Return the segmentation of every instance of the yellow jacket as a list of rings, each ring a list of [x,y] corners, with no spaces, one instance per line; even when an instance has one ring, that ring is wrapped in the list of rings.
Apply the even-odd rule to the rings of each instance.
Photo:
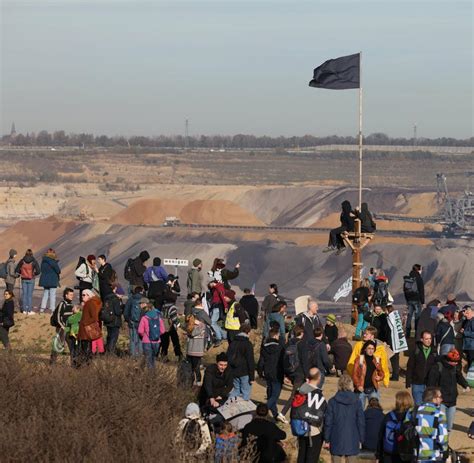
[[[380,359],[381,366],[384,373],[383,383],[387,388],[389,385],[390,377],[390,373],[388,365],[388,358],[384,343],[376,339],[377,346],[374,355]],[[347,365],[347,370],[348,374],[352,377],[355,363],[359,358],[364,342],[365,341],[358,341],[354,346],[352,353]]]
[[[229,309],[225,320],[225,329],[228,330],[239,330],[240,328],[240,321],[238,316],[235,312],[235,306],[238,302],[234,302]]]

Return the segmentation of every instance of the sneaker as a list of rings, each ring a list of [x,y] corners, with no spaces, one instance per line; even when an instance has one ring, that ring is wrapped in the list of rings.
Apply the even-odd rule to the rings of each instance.
[[[36,315],[36,313],[32,311],[31,311],[26,314],[30,315]]]
[[[336,256],[342,254],[346,249],[347,248],[343,247],[338,249],[337,250],[335,254]]]
[[[288,421],[284,415],[280,412],[279,412],[276,417],[276,420],[281,422],[285,424],[288,424]]]
[[[322,253],[323,251],[323,253],[332,252],[336,250],[336,248],[331,246],[326,247],[328,248],[323,249]]]

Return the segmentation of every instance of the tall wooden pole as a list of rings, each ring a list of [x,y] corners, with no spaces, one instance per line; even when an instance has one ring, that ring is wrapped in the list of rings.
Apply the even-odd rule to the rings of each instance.
[[[359,288],[361,283],[361,271],[362,267],[361,256],[361,223],[360,219],[355,219],[355,233],[353,242],[352,257],[352,291],[353,295],[357,288]]]
[[[359,63],[359,196],[358,201],[359,209],[360,211],[362,200],[362,170],[363,148],[362,125],[362,94],[363,96],[362,89],[362,52],[360,52]]]

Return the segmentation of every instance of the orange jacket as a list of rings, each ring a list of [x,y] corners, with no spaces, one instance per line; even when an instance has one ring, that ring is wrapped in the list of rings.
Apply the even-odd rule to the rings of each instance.
[[[360,387],[364,387],[365,378],[367,370],[367,366],[366,364],[365,357],[362,353],[357,360],[354,365],[354,369],[352,375],[353,382],[356,389]],[[384,372],[381,365],[380,359],[374,355],[373,360],[375,367],[372,377],[372,382],[374,386],[377,391],[379,388],[379,384],[384,378]]]

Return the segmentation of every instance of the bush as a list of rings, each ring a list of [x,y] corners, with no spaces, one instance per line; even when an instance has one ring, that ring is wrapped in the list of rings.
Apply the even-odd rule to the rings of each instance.
[[[90,366],[75,370],[65,365],[58,364],[50,367],[46,360],[30,359],[3,352],[0,356],[0,388],[2,395],[0,453],[2,462],[34,462],[68,461],[102,462],[158,461],[161,455],[166,455],[167,461],[177,460],[177,450],[173,445],[178,422],[190,397],[174,386],[174,369],[161,365],[153,372],[145,371],[134,361],[123,359],[98,359]]]

